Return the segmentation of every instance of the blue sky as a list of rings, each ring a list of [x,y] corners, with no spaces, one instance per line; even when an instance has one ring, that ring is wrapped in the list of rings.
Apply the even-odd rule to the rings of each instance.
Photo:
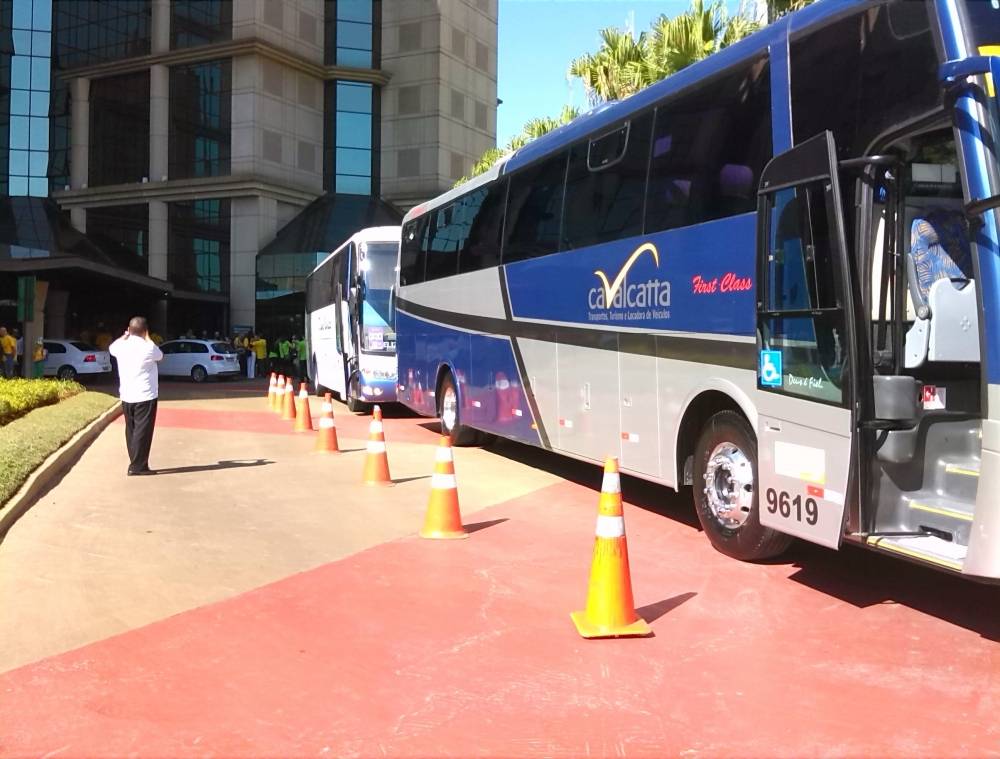
[[[610,26],[623,27],[632,22],[637,33],[649,27],[652,20],[661,14],[676,15],[689,8],[690,0],[499,0],[499,17],[498,97],[504,102],[498,109],[498,145],[503,146],[530,118],[558,114],[565,103],[587,109],[587,100],[582,86],[577,79],[569,83],[566,73],[571,60],[598,47],[600,29]],[[735,10],[739,0],[726,0],[730,9]]]

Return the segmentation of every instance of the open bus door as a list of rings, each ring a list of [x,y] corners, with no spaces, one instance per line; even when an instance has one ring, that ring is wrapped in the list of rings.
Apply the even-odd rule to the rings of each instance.
[[[834,141],[831,132],[825,132],[772,159],[762,174],[758,205],[757,308],[758,363],[757,374],[759,512],[761,525],[836,549],[844,533],[845,507],[850,495],[854,432],[853,408],[857,390],[852,379],[857,367],[852,300]]]

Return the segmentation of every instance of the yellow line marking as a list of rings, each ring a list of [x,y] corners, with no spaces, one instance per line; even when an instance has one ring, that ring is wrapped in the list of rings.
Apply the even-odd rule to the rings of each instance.
[[[945,472],[952,474],[959,474],[974,477],[979,477],[981,473],[977,470],[972,470],[953,465],[946,465]]]
[[[969,522],[973,521],[973,515],[958,510],[928,506],[912,500],[909,504],[910,508],[926,512],[945,516]]]
[[[875,536],[869,536],[867,540],[868,544],[880,549],[895,552],[932,563],[955,570],[961,571],[963,567],[962,563],[951,560],[945,559],[892,543],[881,543],[882,538]]]

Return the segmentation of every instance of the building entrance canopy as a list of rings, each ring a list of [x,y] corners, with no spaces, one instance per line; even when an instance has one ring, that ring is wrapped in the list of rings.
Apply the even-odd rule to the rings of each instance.
[[[122,264],[125,257],[134,257],[133,252],[117,249],[115,244],[99,245],[73,227],[54,201],[47,198],[0,196],[0,273],[33,274],[45,279],[75,272],[85,272],[105,281],[125,283],[158,292],[162,296],[170,295],[173,285],[167,281],[123,268]]]

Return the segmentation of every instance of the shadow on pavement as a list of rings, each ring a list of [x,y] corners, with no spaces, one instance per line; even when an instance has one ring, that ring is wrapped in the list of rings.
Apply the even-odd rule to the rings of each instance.
[[[276,463],[272,461],[264,459],[257,459],[255,460],[223,460],[213,464],[195,465],[176,467],[160,468],[155,470],[156,475],[189,473],[222,470],[229,469],[261,466]]]
[[[497,518],[499,519],[488,520],[480,522],[471,523],[463,525],[466,532],[468,533],[472,533],[509,521],[509,518]]]
[[[392,480],[392,484],[397,485],[407,483],[413,481],[426,479],[430,479],[432,475],[422,475],[418,476],[415,476],[403,478],[396,478]]]
[[[635,612],[648,623],[651,623],[663,616],[670,611],[684,603],[697,595],[695,592],[686,592],[676,596],[662,600],[658,602],[637,608]]]

